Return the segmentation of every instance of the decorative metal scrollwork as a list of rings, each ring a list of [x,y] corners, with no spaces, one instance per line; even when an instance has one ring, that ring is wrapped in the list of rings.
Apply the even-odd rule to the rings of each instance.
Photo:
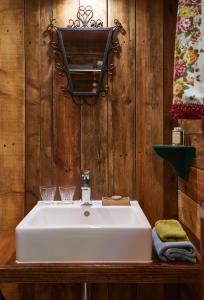
[[[56,63],[56,66],[57,74],[61,76],[65,76],[63,75],[67,73],[66,72],[64,64],[58,63]]]
[[[48,31],[52,32],[56,32],[56,28],[57,28],[55,24],[56,23],[56,19],[52,17],[51,16],[50,22],[47,28]]]
[[[114,32],[112,40],[112,45],[111,50],[116,53],[120,52],[121,48],[120,43],[119,43],[117,35],[118,35],[118,32],[122,33],[124,36],[126,32],[122,25],[117,18],[116,20],[115,18],[114,22],[115,26],[113,28]]]
[[[70,95],[69,86],[68,85],[66,86],[63,85],[60,87],[62,92],[65,97],[68,97]]]
[[[114,30],[118,30],[119,31],[123,34],[127,33],[126,32],[122,25],[118,19],[115,19],[114,21],[115,27],[114,25]]]
[[[55,55],[56,67],[56,73],[61,76],[66,75],[67,77],[67,84],[61,86],[61,91],[65,97],[72,97],[72,99],[77,105],[81,105],[85,104],[92,105],[96,104],[98,96],[106,97],[109,90],[109,82],[108,77],[111,78],[114,72],[114,65],[108,63],[108,55],[111,51],[116,52],[120,52],[121,47],[118,38],[118,33],[126,34],[125,30],[120,22],[116,18],[114,21],[114,27],[103,28],[103,23],[101,19],[93,20],[94,14],[91,6],[79,6],[76,17],[76,20],[72,19],[69,20],[67,27],[62,28],[56,26],[56,19],[52,16],[50,19],[50,23],[47,28],[50,34],[50,45]],[[93,71],[91,69],[85,70],[87,69],[72,67],[80,63],[73,63],[73,58],[67,49],[64,43],[63,38],[66,32],[74,31],[76,35],[80,32],[79,36],[83,35],[83,29],[90,34],[94,33],[98,30],[98,34],[102,34],[103,32],[107,32],[106,36],[103,34],[106,45],[105,49],[103,52],[103,60],[98,58],[95,59],[99,65],[94,62],[94,66]],[[77,81],[79,79],[73,79],[74,77],[79,76],[79,70],[83,75],[83,72],[97,72],[101,71],[97,84],[95,79],[88,79],[94,82],[93,88],[88,87],[88,89],[83,92],[74,89],[73,80]],[[104,73],[106,77],[103,83]],[[91,78],[97,75],[89,76]]]
[[[99,19],[95,20],[91,18],[93,18],[93,11],[91,6],[79,6],[79,8],[77,14],[77,18],[76,20],[70,19],[67,27],[78,28],[80,27],[85,28],[89,27],[94,28],[98,28],[103,27],[103,22]]]
[[[115,68],[114,64],[110,64],[107,69],[108,74],[111,75],[113,74]]]

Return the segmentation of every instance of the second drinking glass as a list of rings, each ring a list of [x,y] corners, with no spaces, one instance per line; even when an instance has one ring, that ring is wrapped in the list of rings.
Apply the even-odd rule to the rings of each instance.
[[[73,203],[73,199],[76,187],[72,185],[68,185],[64,186],[59,186],[59,190],[60,196],[62,201],[66,203],[71,203],[69,204]]]

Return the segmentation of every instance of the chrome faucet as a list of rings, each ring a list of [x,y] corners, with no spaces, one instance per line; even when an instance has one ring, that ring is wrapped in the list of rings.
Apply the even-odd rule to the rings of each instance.
[[[90,178],[90,170],[85,170],[81,171],[81,197],[82,205],[92,205],[91,196]]]

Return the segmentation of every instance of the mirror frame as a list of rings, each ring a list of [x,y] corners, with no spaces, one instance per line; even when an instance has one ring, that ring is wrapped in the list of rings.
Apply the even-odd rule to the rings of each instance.
[[[112,49],[112,45],[113,31],[114,33],[113,27],[102,27],[98,28],[80,27],[73,28],[67,27],[57,27],[56,29],[58,38],[59,46],[62,54],[64,67],[65,67],[65,71],[67,76],[69,93],[70,92],[73,96],[98,96],[103,90],[103,81],[104,75],[108,62],[108,55],[111,49]],[[73,87],[73,81],[70,72],[67,57],[68,52],[66,52],[63,39],[62,32],[66,32],[69,31],[77,31],[96,32],[107,31],[108,33],[107,37],[106,44],[103,56],[103,63],[101,69],[100,75],[97,83],[96,92],[84,92],[86,91],[77,92]]]

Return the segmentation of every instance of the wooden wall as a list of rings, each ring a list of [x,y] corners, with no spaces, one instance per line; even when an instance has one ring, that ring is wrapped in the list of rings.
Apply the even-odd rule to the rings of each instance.
[[[89,0],[23,0],[9,1],[1,0],[0,8],[3,23],[0,29],[0,106],[1,110],[0,133],[1,160],[0,181],[0,231],[13,229],[24,214],[28,212],[39,199],[39,185],[44,184],[77,184],[76,200],[80,195],[80,169],[90,168],[92,173],[92,198],[99,198],[103,195],[122,194],[138,199],[151,223],[161,217],[177,217],[177,194],[176,179],[170,167],[152,152],[151,143],[169,143],[172,122],[169,112],[172,96],[172,77],[174,41],[177,0],[109,0],[105,1]],[[119,36],[122,49],[120,55],[111,58],[116,67],[116,71],[112,79],[108,78],[109,84],[109,95],[100,98],[95,106],[77,106],[71,101],[70,97],[66,98],[62,95],[60,86],[66,83],[66,78],[59,77],[55,72],[53,55],[49,45],[49,36],[46,31],[51,15],[52,10],[59,26],[66,26],[68,18],[75,18],[79,3],[83,5],[92,4],[96,19],[101,18],[106,26],[112,26],[115,18],[119,18],[127,33]],[[152,299],[152,292],[158,300],[167,298],[168,286],[104,285],[92,285],[89,290],[91,299],[104,300]],[[3,287],[8,299],[79,299],[80,285],[62,286],[43,286],[32,285],[16,288],[9,286]]]
[[[179,216],[182,221],[186,226],[186,227],[191,229],[198,240],[200,240],[201,234],[200,211],[200,205],[202,205],[204,201],[204,119],[199,120],[187,120],[183,121],[183,126],[185,130],[185,134],[186,142],[190,145],[195,146],[196,150],[196,158],[193,162],[192,166],[190,170],[188,182],[179,178]]]
[[[189,145],[195,146],[196,150],[196,157],[194,160],[190,169],[189,178],[187,182],[179,178],[178,187],[179,187],[178,194],[178,216],[180,220],[186,228],[186,230],[190,230],[189,234],[190,234],[192,240],[196,246],[201,256],[199,255],[202,265],[202,269],[203,271],[204,256],[203,247],[204,245],[203,240],[204,229],[203,222],[201,216],[203,217],[203,211],[201,215],[204,202],[204,162],[203,158],[204,152],[204,119],[199,120],[186,120],[182,121],[183,128],[184,126],[186,143]],[[202,289],[201,293],[199,286],[197,289],[188,287],[187,289],[183,289],[183,293],[184,297],[189,297],[190,294],[194,295],[195,299],[203,299],[204,295],[203,285],[201,285]],[[204,279],[204,273],[202,270],[202,283]]]

